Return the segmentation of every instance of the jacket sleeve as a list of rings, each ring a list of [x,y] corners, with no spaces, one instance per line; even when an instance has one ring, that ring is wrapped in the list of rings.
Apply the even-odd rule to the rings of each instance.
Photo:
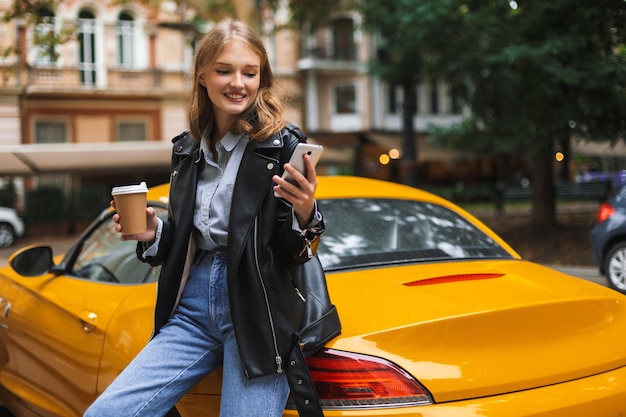
[[[301,264],[306,262],[314,256],[317,252],[321,237],[325,227],[323,219],[316,227],[307,229],[303,232],[295,230],[291,227],[291,222],[285,222],[282,226],[280,231],[278,240],[279,244],[279,250],[283,253],[291,253],[291,264]]]
[[[136,249],[137,258],[141,261],[149,264],[152,266],[158,266],[164,263],[166,254],[169,253],[169,249],[174,235],[173,230],[174,229],[173,222],[167,220],[163,222],[161,234],[159,241],[157,253],[152,256],[144,256],[144,253],[149,245],[144,242],[138,242]]]
[[[288,262],[294,264],[301,264],[306,262],[315,255],[320,242],[320,238],[325,229],[323,217],[317,221],[314,227],[309,227],[304,231],[294,230],[293,226],[294,222],[294,213],[292,207],[284,202],[282,209],[287,211],[278,217],[283,219],[280,226],[278,237],[278,250],[283,254],[289,254],[288,258]],[[306,142],[306,137],[300,129],[292,125],[288,125],[285,129],[287,133],[281,158],[281,166],[288,161],[298,142]],[[317,203],[314,209],[317,210]]]
[[[140,261],[145,262],[153,266],[158,266],[163,264],[171,246],[174,234],[175,225],[174,224],[171,206],[168,209],[168,218],[163,223],[157,253],[153,256],[143,256],[148,246],[142,242],[138,242],[136,250],[137,257]],[[188,132],[184,132],[172,139],[173,146],[171,158],[171,168],[172,172],[176,168],[180,162],[182,157],[190,153],[189,149],[193,148],[193,140]],[[184,152],[179,151],[184,150]]]

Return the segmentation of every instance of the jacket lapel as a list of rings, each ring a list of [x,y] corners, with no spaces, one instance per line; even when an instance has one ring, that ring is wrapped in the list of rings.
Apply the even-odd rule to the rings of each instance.
[[[239,169],[233,193],[229,225],[229,259],[235,261],[239,259],[246,241],[252,236],[254,221],[264,198],[272,191],[273,182],[272,177],[280,172],[280,151],[283,145],[282,135],[278,134],[264,141],[250,141],[246,147]]]

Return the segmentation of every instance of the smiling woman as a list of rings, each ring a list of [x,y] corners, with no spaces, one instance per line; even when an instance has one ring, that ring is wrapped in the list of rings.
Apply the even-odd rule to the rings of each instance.
[[[199,76],[199,82],[204,87],[213,106],[214,122],[217,126],[229,127],[239,118],[240,114],[247,110],[255,102],[260,83],[260,56],[243,43],[230,41],[225,44],[219,57],[203,72]],[[222,138],[227,131],[215,132],[216,137]]]
[[[118,214],[113,215],[114,231],[122,233],[121,241],[137,241],[137,258],[148,266],[161,267],[158,279],[154,334],[146,346],[85,412],[86,417],[133,415],[162,416],[204,377],[221,366],[223,383],[220,416],[280,416],[284,409],[290,387],[303,416],[313,417],[322,415],[304,360],[288,360],[301,346],[295,342],[298,331],[305,331],[304,323],[294,320],[304,310],[303,301],[295,304],[290,286],[290,268],[309,262],[314,258],[317,246],[312,244],[324,231],[323,215],[317,210],[315,199],[317,183],[315,168],[307,154],[301,157],[306,169],[306,176],[288,162],[295,148],[307,138],[297,127],[287,123],[265,48],[259,36],[250,26],[236,20],[224,20],[213,27],[198,44],[195,52],[187,110],[190,131],[173,138],[168,216],[161,220],[151,207],[145,211],[147,228],[139,232],[125,231]],[[86,260],[76,272],[91,280],[124,283],[117,272],[130,262],[125,254],[109,253],[108,264]],[[320,325],[320,341],[328,340],[338,332]],[[316,310],[313,322],[324,319],[325,310]],[[295,181],[289,183],[281,175],[286,170]],[[325,283],[325,275],[320,267],[317,277]]]

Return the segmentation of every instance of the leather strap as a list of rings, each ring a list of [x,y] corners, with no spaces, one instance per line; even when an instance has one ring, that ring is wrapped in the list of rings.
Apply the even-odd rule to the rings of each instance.
[[[286,376],[291,390],[291,394],[293,398],[300,417],[322,417],[324,416],[319,399],[312,380],[298,336],[294,334],[293,341],[293,345],[288,357],[286,369]]]

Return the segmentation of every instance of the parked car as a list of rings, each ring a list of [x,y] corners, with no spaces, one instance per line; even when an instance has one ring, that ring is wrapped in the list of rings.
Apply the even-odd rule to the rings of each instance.
[[[420,417],[451,416],[511,417],[532,416],[585,416],[602,417],[626,415],[626,297],[610,289],[522,259],[509,245],[469,213],[446,200],[411,187],[374,180],[350,177],[319,177],[318,203],[327,225],[318,253],[326,270],[331,297],[341,317],[344,332],[308,361],[326,416],[375,416]],[[121,241],[112,228],[111,211],[105,211],[84,233],[66,255],[53,257],[49,245],[33,246],[16,251],[0,271],[0,395],[3,416],[79,416],[149,340],[152,328],[156,273],[135,258],[135,243]],[[212,373],[181,400],[172,414],[187,417],[219,415],[220,371]],[[166,213],[168,186],[153,187],[147,196],[162,216]],[[289,402],[284,416],[298,415]]]
[[[594,259],[599,267],[600,274],[606,276],[609,286],[614,289],[626,294],[626,185],[620,189],[620,190],[614,197],[607,202],[601,204],[596,215],[596,223],[591,232],[591,243]]]
[[[5,248],[13,245],[18,237],[22,237],[25,232],[25,228],[23,220],[18,215],[15,209],[6,207],[0,207],[0,248]]]

